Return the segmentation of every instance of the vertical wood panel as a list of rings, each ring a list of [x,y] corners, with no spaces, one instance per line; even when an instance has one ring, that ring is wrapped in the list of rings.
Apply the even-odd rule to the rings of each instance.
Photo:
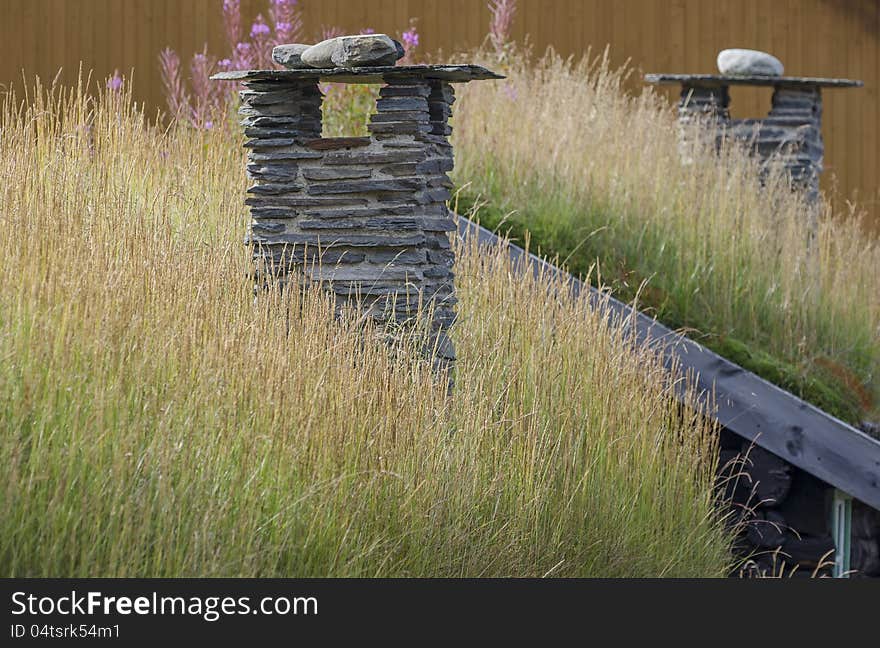
[[[880,144],[876,135],[880,118],[880,95],[877,90],[880,85],[880,40],[877,36],[880,32],[880,6],[875,6],[873,15],[866,20],[864,28],[868,37],[863,54],[863,66],[866,84],[864,90],[868,109],[862,111],[862,133],[867,135],[873,132],[875,135],[873,139],[866,135],[863,145],[863,163],[866,170],[874,173],[874,181],[872,186],[870,178],[861,179],[862,183],[858,186],[861,190],[860,200],[869,202],[879,232],[880,230],[880,150]],[[871,33],[874,37],[870,38]]]
[[[847,167],[843,173],[843,178],[848,178],[853,175],[857,175],[860,164],[864,159],[863,146],[865,141],[857,135],[861,132],[861,107],[854,101],[843,100],[843,105],[846,127],[844,139],[846,146],[845,152],[840,149],[838,154],[848,162]],[[845,31],[851,35],[846,52],[846,63],[841,69],[857,78],[861,78],[867,72],[862,65],[862,51],[866,34],[859,22],[860,18],[857,14],[849,14],[846,19]]]
[[[22,4],[22,21],[20,25],[23,34],[21,50],[22,54],[19,64],[21,68],[28,72],[31,61],[40,61],[37,57],[36,42],[36,38],[29,37],[28,35],[40,33],[41,29],[37,19],[37,3],[24,1]],[[43,73],[44,80],[52,75]],[[17,70],[17,77],[20,70]]]
[[[551,43],[561,55],[581,54],[591,47],[595,56],[609,44],[612,64],[619,65],[628,58],[642,71],[713,72],[717,50],[727,47],[748,47],[767,50],[777,55],[791,74],[860,77],[867,83],[865,89],[825,92],[826,188],[832,174],[837,176],[842,196],[857,195],[871,211],[876,228],[880,233],[880,95],[880,2],[869,0],[592,0],[519,0],[512,33],[521,41],[528,37],[538,55]],[[135,70],[134,95],[152,110],[165,107],[157,56],[166,45],[179,52],[185,74],[190,57],[207,42],[211,52],[224,56],[227,49],[219,0],[4,0],[0,25],[0,86],[21,85],[21,69],[30,78],[37,74],[48,84],[62,66],[61,81],[74,84],[80,62],[101,82],[116,69],[126,75]],[[445,56],[482,43],[490,18],[484,0],[300,0],[305,24],[305,41],[317,39],[323,27],[337,26],[354,33],[367,26],[396,35],[407,28],[409,17],[417,18],[423,56],[442,49]],[[739,88],[734,94],[734,114],[758,116],[768,108],[769,93]],[[246,34],[258,12],[268,20],[268,0],[241,0],[243,30]],[[643,87],[638,75],[632,75],[629,88],[636,91]],[[663,94],[674,100],[677,92],[663,88]]]

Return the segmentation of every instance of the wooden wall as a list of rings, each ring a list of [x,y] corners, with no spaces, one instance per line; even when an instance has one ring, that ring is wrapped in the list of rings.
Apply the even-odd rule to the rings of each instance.
[[[866,81],[863,89],[825,91],[826,190],[836,186],[842,198],[855,198],[870,211],[875,228],[880,232],[880,170],[877,163],[880,146],[880,0],[520,0],[513,31],[518,41],[527,36],[538,52],[552,44],[562,54],[582,54],[590,44],[599,51],[609,43],[614,63],[630,60],[642,72],[714,72],[716,51],[726,47],[747,47],[769,51],[781,58],[788,74],[858,78]],[[207,43],[211,52],[222,54],[225,48],[219,0],[0,0],[0,84],[14,83],[24,73],[50,79],[63,67],[62,79],[73,82],[80,61],[102,79],[117,68],[127,75],[133,68],[135,95],[153,109],[164,106],[156,56],[167,45],[187,57]],[[424,52],[460,50],[480,43],[485,35],[489,17],[484,0],[300,0],[308,34],[315,36],[323,26],[337,26],[353,33],[366,26],[395,35],[406,28],[410,18],[417,18]],[[769,104],[769,92],[733,89],[733,116],[759,116]],[[268,0],[241,0],[245,21],[267,8]],[[634,90],[641,85],[637,76],[632,83]]]

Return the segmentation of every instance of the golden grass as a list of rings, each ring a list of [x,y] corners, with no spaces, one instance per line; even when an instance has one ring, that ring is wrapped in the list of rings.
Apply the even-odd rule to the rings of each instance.
[[[459,246],[460,321],[454,329],[459,359],[454,393],[449,398],[421,361],[366,339],[353,318],[334,319],[330,302],[318,291],[252,296],[245,236],[244,161],[237,132],[161,131],[147,124],[124,93],[88,100],[83,89],[55,88],[20,103],[6,96],[0,116],[0,341],[0,572],[5,576],[493,576],[498,575],[721,576],[731,568],[730,539],[713,511],[714,433],[702,417],[675,404],[671,379],[651,351],[630,346],[601,312],[511,268],[504,253]]]
[[[833,217],[827,204],[820,205],[815,240],[810,241],[808,208],[779,175],[770,177],[763,191],[759,190],[758,165],[736,146],[727,146],[717,156],[699,131],[690,132],[691,147],[682,159],[674,110],[649,89],[636,98],[622,89],[628,70],[610,70],[604,59],[564,60],[551,54],[531,65],[518,55],[490,64],[509,76],[504,82],[467,84],[459,90],[453,136],[456,147],[456,180],[472,198],[479,194],[495,206],[495,215],[486,223],[522,237],[527,230],[546,253],[559,256],[576,272],[584,272],[598,261],[603,279],[627,300],[647,281],[643,296],[662,320],[673,326],[690,328],[692,335],[768,378],[851,420],[879,415],[880,379],[880,246],[863,235],[856,218]]]

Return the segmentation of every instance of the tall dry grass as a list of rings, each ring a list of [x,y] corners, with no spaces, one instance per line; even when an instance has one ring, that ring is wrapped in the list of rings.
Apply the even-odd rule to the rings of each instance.
[[[737,146],[727,146],[717,155],[699,130],[690,133],[691,147],[682,157],[674,111],[650,89],[636,97],[622,89],[628,70],[611,70],[604,59],[563,60],[552,53],[531,65],[521,55],[508,58],[500,67],[509,79],[495,83],[474,83],[460,89],[455,113],[456,178],[473,200],[479,194],[496,208],[486,224],[523,236],[527,230],[546,253],[559,255],[574,271],[583,272],[598,261],[603,280],[628,299],[647,281],[642,297],[667,324],[689,328],[694,337],[783,386],[852,421],[878,415],[880,381],[880,246],[863,235],[856,220],[833,216],[826,204],[819,207],[817,233],[811,242],[809,209],[780,176],[770,177],[764,190],[759,190],[759,165]]]
[[[82,87],[37,91],[24,102],[5,96],[0,115],[0,462],[0,572],[5,576],[493,576],[497,575],[720,576],[730,569],[730,538],[713,511],[714,435],[703,418],[674,404],[671,379],[651,352],[631,347],[601,312],[511,268],[503,252],[459,247],[460,321],[454,330],[459,357],[456,387],[450,398],[415,355],[395,354],[364,336],[354,319],[333,319],[331,304],[318,292],[253,295],[245,246],[244,161],[236,131],[159,130],[149,125],[124,94],[88,99]]]

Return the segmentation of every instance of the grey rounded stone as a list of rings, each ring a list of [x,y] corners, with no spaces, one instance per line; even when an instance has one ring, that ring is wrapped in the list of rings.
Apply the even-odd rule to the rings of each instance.
[[[310,67],[325,69],[341,67],[348,68],[367,66],[385,66],[394,65],[402,55],[403,48],[398,42],[384,34],[369,34],[363,35],[341,36],[323,41],[308,48],[301,55],[301,60]]]
[[[272,56],[274,61],[288,69],[300,69],[310,67],[302,61],[301,57],[304,52],[312,46],[305,44],[284,44],[273,47]]]
[[[718,54],[717,65],[721,74],[736,76],[781,76],[784,71],[783,64],[775,57],[767,53],[755,50],[745,49],[725,49]]]

